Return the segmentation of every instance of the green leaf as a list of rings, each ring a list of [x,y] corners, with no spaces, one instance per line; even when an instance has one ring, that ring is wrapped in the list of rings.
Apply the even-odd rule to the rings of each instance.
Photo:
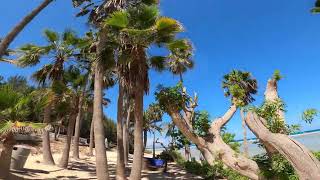
[[[180,39],[176,40],[172,42],[168,43],[168,47],[171,51],[176,49],[183,50],[187,50],[192,49],[191,43],[186,39]]]
[[[67,29],[69,30],[65,30],[62,35],[63,43],[67,44],[68,45],[76,45],[78,43],[79,39],[76,34],[73,30]]]
[[[183,30],[182,26],[179,22],[174,19],[166,17],[162,17],[158,19],[156,23],[156,29],[159,31],[170,33],[175,32],[182,32]]]
[[[48,41],[52,43],[57,41],[59,38],[59,37],[58,33],[55,32],[48,29],[47,28],[44,32],[45,37]]]
[[[277,81],[281,80],[283,77],[280,73],[280,71],[279,70],[275,70],[274,74],[273,75],[273,79]]]
[[[165,62],[167,58],[168,57],[158,56],[154,56],[150,58],[150,66],[156,70],[159,71],[163,71],[165,68]]]
[[[110,17],[105,20],[105,25],[114,27],[119,28],[125,28],[127,27],[129,23],[128,14],[126,11],[117,11],[113,13]]]

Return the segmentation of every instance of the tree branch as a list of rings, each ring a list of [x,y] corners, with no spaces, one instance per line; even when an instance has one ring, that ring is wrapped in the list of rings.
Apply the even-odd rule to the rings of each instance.
[[[171,111],[168,112],[174,123],[185,136],[200,148],[206,148],[206,143],[204,139],[194,134],[190,129],[188,125],[185,121],[181,116],[179,112]]]
[[[216,119],[212,122],[210,132],[214,134],[220,133],[221,129],[226,123],[230,121],[230,120],[236,112],[237,110],[237,106],[233,104],[234,105],[231,105],[227,112],[221,117]]]

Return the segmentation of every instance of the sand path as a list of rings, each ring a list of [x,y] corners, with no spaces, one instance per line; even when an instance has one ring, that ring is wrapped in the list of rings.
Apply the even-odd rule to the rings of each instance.
[[[26,163],[25,168],[21,171],[12,171],[12,180],[29,179],[41,179],[45,180],[62,179],[60,180],[68,179],[83,180],[96,179],[95,157],[90,157],[86,155],[87,149],[82,149],[80,160],[74,160],[72,157],[70,160],[68,169],[62,169],[56,166],[45,165],[41,163],[42,161],[42,157],[41,153],[30,155]],[[155,171],[148,171],[144,170],[142,173],[143,177],[142,180],[173,179],[201,179],[201,178],[187,173],[180,167],[173,163],[169,163],[168,168],[168,172],[166,173]],[[116,154],[116,150],[107,151],[109,172],[111,179],[115,179],[116,161],[117,156]],[[53,155],[56,163],[59,162],[61,155],[57,150]],[[130,172],[131,163],[130,163],[126,170],[128,176]]]

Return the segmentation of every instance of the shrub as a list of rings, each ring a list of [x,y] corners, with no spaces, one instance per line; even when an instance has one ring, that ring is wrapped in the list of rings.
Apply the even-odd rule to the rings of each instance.
[[[294,169],[291,165],[282,155],[278,154],[272,155],[274,156],[270,159],[268,155],[266,154],[261,154],[263,155],[258,155],[254,157],[254,159],[258,164],[262,172],[262,175],[268,179],[272,179],[289,180],[297,180],[298,178],[296,174],[295,173]]]
[[[248,178],[242,176],[236,172],[224,166],[224,164],[220,161],[218,161],[212,166],[208,163],[205,161],[201,162],[201,163],[197,161],[194,159],[190,160],[192,161],[187,161],[184,166],[187,172],[191,173],[192,174],[198,175],[208,180],[215,179],[219,179],[226,178],[229,180],[248,180]]]

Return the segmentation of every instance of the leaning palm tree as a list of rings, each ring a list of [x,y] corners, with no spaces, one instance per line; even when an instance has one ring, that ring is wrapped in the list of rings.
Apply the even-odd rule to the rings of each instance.
[[[126,88],[130,90],[134,97],[135,106],[134,110],[135,124],[134,140],[135,144],[134,153],[133,165],[130,177],[130,179],[141,179],[142,162],[143,152],[143,138],[142,134],[143,130],[143,98],[144,92],[148,93],[149,87],[149,82],[148,73],[149,65],[158,65],[164,64],[164,59],[160,58],[149,58],[147,55],[147,48],[153,44],[164,45],[172,41],[175,37],[175,35],[183,30],[179,22],[170,18],[159,16],[158,2],[152,1],[152,4],[148,0],[148,4],[143,1],[127,9],[129,10],[115,12],[110,17],[106,19],[105,24],[106,26],[111,28],[114,33],[111,37],[115,37],[116,41],[120,42],[119,61],[125,63],[127,68],[126,75],[121,78],[125,78]]]
[[[65,88],[63,73],[67,62],[71,65],[76,60],[79,53],[77,46],[81,40],[77,37],[73,31],[68,30],[60,34],[50,30],[45,30],[44,35],[46,39],[48,44],[44,46],[38,46],[33,44],[29,44],[22,46],[18,51],[22,54],[18,59],[18,65],[22,67],[33,66],[38,64],[42,61],[47,62],[40,70],[36,71],[33,75],[34,79],[40,83],[38,84],[44,85],[48,83],[54,93],[58,95],[62,93]],[[43,133],[43,162],[46,164],[55,164],[51,153],[50,146],[50,142],[49,133]],[[56,100],[50,102],[45,109],[44,118],[44,123],[50,123],[50,113],[54,104]]]
[[[38,7],[33,10],[18,23],[7,35],[4,39],[0,41],[0,62],[2,61],[12,63],[14,63],[14,61],[2,59],[2,56],[5,55],[9,46],[20,32],[24,29],[26,25],[30,23],[38,14],[52,2],[54,1],[52,0],[44,0]]]

